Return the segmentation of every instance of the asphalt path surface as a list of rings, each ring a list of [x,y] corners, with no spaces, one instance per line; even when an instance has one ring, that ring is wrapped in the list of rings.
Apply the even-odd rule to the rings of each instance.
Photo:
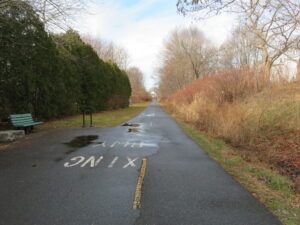
[[[139,225],[277,225],[282,224],[247,191],[240,185],[183,132],[173,119],[166,114],[157,103],[153,103],[139,115],[127,122],[136,126],[120,126],[109,128],[89,128],[43,131],[32,134],[25,140],[20,141],[11,149],[4,151],[0,151],[0,225]],[[147,167],[142,192],[141,209],[133,209],[133,201],[142,158],[147,158]]]

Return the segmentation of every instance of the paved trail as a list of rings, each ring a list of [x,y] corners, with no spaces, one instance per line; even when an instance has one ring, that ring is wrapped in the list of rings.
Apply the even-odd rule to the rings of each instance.
[[[58,130],[33,134],[29,140],[23,141],[9,151],[0,151],[0,225],[129,225],[277,225],[281,224],[272,214],[235,181],[178,127],[176,123],[155,102],[141,114],[128,123],[138,123],[139,127],[122,126],[110,128],[90,128],[71,130]],[[138,210],[132,209],[135,190],[143,157],[147,157],[147,167],[143,187],[142,208]]]

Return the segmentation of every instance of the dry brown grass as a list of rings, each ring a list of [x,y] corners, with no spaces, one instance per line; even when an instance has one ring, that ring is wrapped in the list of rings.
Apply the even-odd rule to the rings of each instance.
[[[270,163],[281,169],[283,173],[289,174],[293,179],[300,170],[300,82],[289,83],[285,81],[275,82],[271,85],[257,85],[259,77],[253,73],[248,71],[232,71],[227,73],[217,74],[216,77],[210,77],[206,79],[199,80],[186,89],[174,94],[166,102],[169,109],[176,113],[179,117],[211,135],[223,139],[232,145],[246,148],[257,152],[261,159]]]

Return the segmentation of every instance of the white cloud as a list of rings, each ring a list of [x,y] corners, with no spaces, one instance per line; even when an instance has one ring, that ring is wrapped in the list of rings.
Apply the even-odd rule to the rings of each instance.
[[[117,44],[127,49],[131,59],[131,64],[140,68],[143,72],[145,76],[145,83],[147,88],[151,88],[155,82],[152,78],[153,73],[157,67],[158,55],[162,47],[163,41],[172,30],[177,27],[183,27],[193,25],[199,27],[206,35],[213,42],[219,45],[226,37],[231,28],[232,18],[224,15],[213,18],[205,22],[196,22],[177,14],[175,4],[174,8],[156,13],[152,16],[147,12],[147,17],[139,16],[149,7],[155,4],[159,4],[160,0],[147,0],[132,7],[127,8],[114,1],[111,3],[94,4],[90,6],[91,14],[79,17],[76,29],[83,33],[91,35],[97,38],[114,41]]]

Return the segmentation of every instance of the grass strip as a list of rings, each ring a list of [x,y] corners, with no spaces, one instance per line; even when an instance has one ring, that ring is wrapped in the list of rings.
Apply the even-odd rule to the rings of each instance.
[[[150,103],[151,102],[148,102],[144,103],[132,104],[127,108],[119,109],[115,110],[105,111],[93,114],[93,125],[96,127],[107,127],[116,126],[121,124],[126,121],[127,121],[136,116],[144,110]],[[55,128],[70,128],[81,127],[82,125],[82,115],[75,115],[77,116],[73,116],[55,120],[50,121],[43,124],[38,127],[42,129]],[[86,121],[87,127],[89,124],[89,115],[87,115],[86,117]]]

